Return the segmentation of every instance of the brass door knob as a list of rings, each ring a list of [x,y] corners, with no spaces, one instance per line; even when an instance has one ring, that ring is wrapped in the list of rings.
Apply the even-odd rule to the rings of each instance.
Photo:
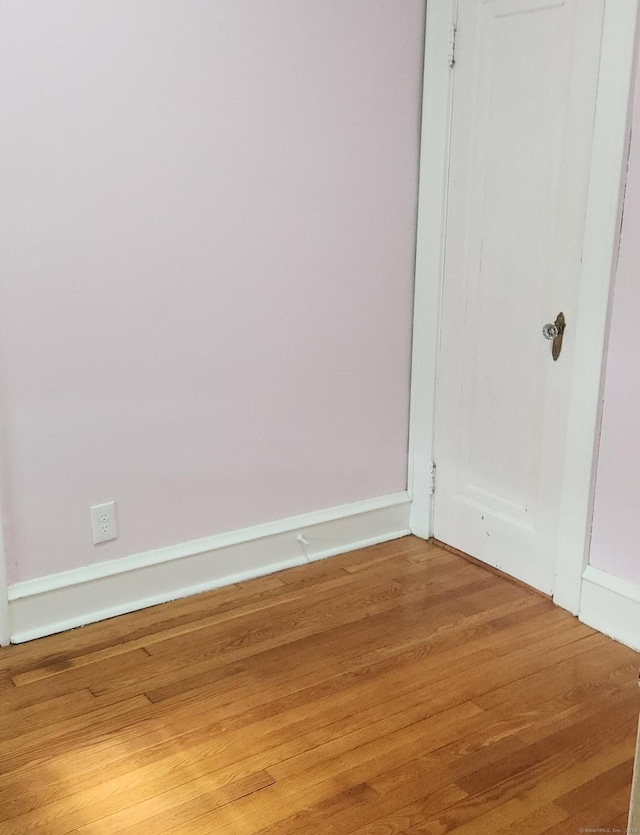
[[[543,326],[542,333],[545,338],[552,341],[552,356],[554,361],[557,361],[562,349],[563,336],[566,326],[566,321],[563,312],[560,312],[557,317],[554,323],[548,323]]]

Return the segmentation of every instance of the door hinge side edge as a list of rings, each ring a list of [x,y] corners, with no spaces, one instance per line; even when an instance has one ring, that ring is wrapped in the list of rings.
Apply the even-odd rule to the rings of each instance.
[[[430,466],[430,494],[434,496],[436,489],[436,465],[433,461]]]

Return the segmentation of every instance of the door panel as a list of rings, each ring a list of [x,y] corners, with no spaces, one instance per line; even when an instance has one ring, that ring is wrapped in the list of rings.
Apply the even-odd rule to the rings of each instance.
[[[566,394],[571,381],[572,339],[583,240],[603,10],[603,0],[460,0],[453,101],[452,134],[435,446],[438,480],[434,509],[434,536],[551,594],[556,558],[554,546],[566,430]],[[554,363],[550,343],[542,337],[542,326],[563,311],[568,321],[561,357]]]

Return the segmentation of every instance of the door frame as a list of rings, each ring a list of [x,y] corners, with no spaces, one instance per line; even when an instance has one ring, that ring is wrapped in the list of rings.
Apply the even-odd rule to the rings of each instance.
[[[569,400],[566,456],[563,467],[557,554],[554,602],[576,615],[579,610],[582,576],[588,564],[602,397],[603,376],[610,294],[617,258],[628,145],[639,0],[605,0],[604,20],[580,286],[575,329],[575,364]],[[451,118],[455,70],[449,64],[458,0],[428,0],[427,4],[414,307],[409,444],[408,490],[411,500],[410,530],[425,540],[433,535],[434,434],[444,259]]]

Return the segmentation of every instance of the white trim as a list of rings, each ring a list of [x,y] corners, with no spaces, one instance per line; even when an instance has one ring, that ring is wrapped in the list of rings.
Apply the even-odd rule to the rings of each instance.
[[[634,63],[638,0],[606,0],[590,180],[585,229],[585,239],[576,324],[574,361],[569,399],[567,441],[557,546],[557,560],[554,603],[576,614],[580,607],[581,581],[588,560],[599,425],[602,377],[610,290],[617,259],[627,150]]]
[[[444,247],[453,75],[449,62],[451,28],[455,21],[456,3],[452,0],[435,0],[427,3],[422,121],[414,308],[409,455],[409,493],[412,499],[410,528],[414,534],[425,539],[432,535],[431,467],[433,460],[433,433]]]
[[[278,521],[187,543],[15,584],[8,588],[12,623],[11,642],[19,643],[189,595],[245,580],[359,548],[409,535],[409,494],[403,492]],[[311,544],[304,548],[296,538],[301,532]]]
[[[588,566],[584,571],[579,616],[582,622],[627,645],[636,650],[640,650],[640,587],[618,578],[592,566]]]

